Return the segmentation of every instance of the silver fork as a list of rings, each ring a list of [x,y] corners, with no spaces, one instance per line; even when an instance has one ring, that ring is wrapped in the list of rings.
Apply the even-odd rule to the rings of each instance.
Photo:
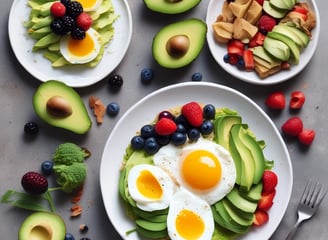
[[[311,218],[316,212],[319,207],[320,204],[324,198],[326,196],[327,192],[323,192],[322,187],[322,185],[318,182],[314,184],[313,185],[311,181],[308,181],[301,198],[299,203],[297,211],[298,217],[297,221],[287,236],[285,240],[291,240],[295,234],[298,228],[302,222]]]

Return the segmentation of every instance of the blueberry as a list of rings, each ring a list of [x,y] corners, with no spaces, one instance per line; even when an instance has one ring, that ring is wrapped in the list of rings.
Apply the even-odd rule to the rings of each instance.
[[[147,153],[152,155],[153,154],[154,154],[159,150],[160,146],[156,140],[155,137],[150,137],[145,140],[145,142],[144,149]]]
[[[158,135],[156,135],[156,141],[162,146],[169,144],[171,141],[171,136],[169,135],[164,136]]]
[[[119,105],[115,102],[111,102],[113,103],[109,103],[107,106],[106,111],[109,116],[115,116],[119,113],[120,109]]]
[[[192,77],[192,81],[201,81],[202,79],[202,74],[198,72],[197,72],[193,74]]]
[[[141,75],[141,79],[143,83],[150,83],[150,82],[153,78],[154,74],[152,69],[148,68],[144,68],[143,70],[142,68]]]
[[[75,240],[74,236],[70,233],[66,233],[65,238],[64,240]]]
[[[204,106],[203,109],[203,114],[205,119],[214,119],[216,110],[214,106],[212,104],[208,104]]]
[[[200,135],[200,131],[196,128],[191,128],[189,129],[187,134],[189,139],[192,141],[197,141],[199,139]]]
[[[118,74],[113,74],[109,76],[108,81],[109,86],[110,90],[115,91],[117,91],[122,87],[123,83],[123,78]]]
[[[180,123],[176,125],[177,127],[176,132],[185,133],[186,133],[186,129],[184,125]]]
[[[52,173],[53,167],[53,162],[49,160],[47,160],[43,162],[42,161],[41,168],[42,173],[44,173],[46,175],[50,175]]]
[[[211,133],[213,131],[214,127],[214,125],[212,121],[210,120],[204,120],[200,127],[200,131],[203,135],[207,135]]]
[[[39,131],[39,127],[37,123],[33,122],[29,122],[25,124],[24,128],[24,132],[29,135],[36,135]]]
[[[237,64],[236,64],[238,69],[243,70],[245,69],[245,63],[243,59],[244,58],[239,58]]]
[[[225,54],[223,57],[223,61],[226,63],[229,63],[230,62],[230,58],[229,54]]]
[[[181,145],[185,143],[187,139],[187,135],[183,133],[177,132],[176,132],[172,134],[172,143],[177,146]]]
[[[131,140],[131,144],[133,148],[133,149],[138,150],[143,149],[144,147],[145,142],[144,138],[138,135],[136,136],[134,136]]]
[[[155,125],[148,124],[143,126],[142,126],[141,131],[141,135],[144,139],[145,138],[153,137],[155,133],[154,126]]]
[[[185,128],[186,130],[190,128],[190,126],[186,118],[181,114],[182,115],[180,115],[175,118],[175,123],[178,124],[182,124]]]

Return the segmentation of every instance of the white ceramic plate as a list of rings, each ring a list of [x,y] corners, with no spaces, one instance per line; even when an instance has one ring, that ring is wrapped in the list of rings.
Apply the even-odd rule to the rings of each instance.
[[[143,125],[151,122],[159,112],[173,107],[180,106],[190,101],[197,101],[205,104],[209,103],[213,104],[217,107],[227,107],[235,110],[239,112],[244,122],[249,124],[250,129],[254,131],[258,139],[262,139],[266,141],[267,146],[264,153],[267,159],[275,161],[274,171],[278,174],[279,182],[275,199],[275,203],[270,210],[270,221],[265,225],[257,229],[253,229],[246,235],[240,238],[243,240],[259,240],[268,239],[276,229],[282,219],[288,204],[291,194],[293,181],[291,161],[286,147],[280,133],[265,112],[247,97],[233,89],[213,83],[204,83],[189,82],[169,86],[154,92],[144,98],[138,102],[125,113],[114,128],[106,143],[103,154],[100,169],[100,184],[105,207],[108,215],[114,227],[123,239],[132,240],[140,240],[141,238],[135,233],[126,236],[125,232],[134,228],[134,222],[126,217],[124,208],[119,196],[118,187],[119,172],[125,150],[131,139],[140,128]]]
[[[217,16],[221,13],[221,10],[224,0],[210,0],[207,11],[206,22],[208,27],[207,38],[208,45],[213,57],[222,68],[230,74],[235,77],[246,82],[259,85],[267,85],[279,83],[288,80],[296,75],[304,69],[311,59],[317,47],[319,38],[320,26],[320,18],[318,9],[314,0],[300,0],[300,2],[304,2],[308,3],[309,7],[315,12],[317,20],[317,25],[312,31],[312,39],[308,46],[301,52],[300,61],[298,65],[292,65],[291,69],[287,70],[281,71],[268,77],[264,79],[259,78],[255,72],[251,72],[241,71],[237,69],[237,67],[226,63],[223,61],[223,57],[227,52],[226,48],[226,44],[220,44],[215,41],[213,34],[212,24],[216,21]]]
[[[15,0],[12,5],[10,12],[8,24],[9,40],[14,53],[21,65],[33,76],[43,82],[52,79],[61,81],[72,87],[83,87],[91,85],[101,80],[114,70],[122,60],[129,46],[132,34],[132,18],[129,6],[126,0],[112,0],[115,12],[119,17],[114,24],[115,32],[113,39],[106,48],[102,59],[96,67],[92,68],[87,68],[80,66],[73,66],[62,68],[51,68],[51,62],[43,57],[41,53],[34,53],[31,50],[35,41],[26,35],[26,29],[22,24],[27,20],[28,20],[31,9],[27,6],[26,1]]]

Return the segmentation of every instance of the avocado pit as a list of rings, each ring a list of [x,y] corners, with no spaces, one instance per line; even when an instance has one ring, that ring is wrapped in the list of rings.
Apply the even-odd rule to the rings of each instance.
[[[189,49],[190,45],[190,41],[188,36],[184,35],[175,35],[168,40],[166,45],[166,49],[170,56],[174,57],[179,58],[185,55]]]
[[[69,102],[64,98],[60,96],[54,96],[50,98],[49,98],[46,104],[46,108],[48,113],[56,117],[63,117],[61,118],[67,117],[72,114],[72,108]]]
[[[45,240],[49,240],[52,239],[52,232],[50,227],[45,225],[39,224],[41,225],[36,225],[36,226],[32,228],[30,234],[29,239]]]

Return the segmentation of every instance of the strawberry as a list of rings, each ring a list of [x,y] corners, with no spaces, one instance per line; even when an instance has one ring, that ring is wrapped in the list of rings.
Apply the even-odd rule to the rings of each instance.
[[[286,134],[292,136],[298,136],[301,132],[303,129],[303,124],[302,120],[298,117],[290,117],[282,126],[282,131]]]
[[[253,52],[249,49],[248,49],[244,51],[243,56],[243,58],[246,72],[247,71],[253,71],[254,69],[254,61]]]
[[[262,192],[265,193],[270,193],[274,191],[276,186],[277,186],[278,182],[278,178],[276,174],[272,171],[270,170],[266,170],[263,172],[262,181],[263,187]]]
[[[266,35],[262,34],[264,33],[259,32],[258,31],[250,41],[248,45],[249,48],[253,48],[257,46],[262,46],[264,42]]]
[[[292,8],[292,12],[298,15],[299,16],[305,21],[307,20],[308,9],[300,5],[294,5],[293,10]]]
[[[269,221],[269,216],[267,212],[260,209],[257,209],[254,214],[254,219],[253,224],[256,226],[260,226],[264,224]]]
[[[66,8],[65,5],[58,1],[59,2],[55,2],[51,5],[50,10],[51,14],[55,17],[60,18],[64,16],[66,12]]]
[[[36,172],[32,172],[32,171],[24,174],[21,180],[21,183],[25,191],[28,193],[35,195],[41,194],[47,191],[48,187],[48,182],[46,178],[40,174]]]
[[[80,13],[76,19],[76,22],[78,26],[82,29],[86,31],[87,30],[91,27],[93,21],[90,15],[85,12]]]
[[[303,105],[305,101],[305,96],[303,92],[299,91],[295,91],[291,93],[289,106],[290,106],[291,109],[300,109]]]
[[[163,136],[167,136],[175,132],[177,128],[176,124],[172,119],[166,118],[162,118],[156,123],[155,128],[155,132],[159,135]]]
[[[308,129],[304,129],[299,133],[298,138],[298,139],[303,145],[310,146],[313,141],[315,137],[315,133],[316,134],[314,130]]]
[[[245,48],[245,44],[239,40],[233,39],[229,41],[227,45],[227,51],[229,55],[234,55],[243,56],[243,52]]]
[[[274,92],[267,96],[265,103],[270,109],[280,110],[284,109],[286,104],[286,100],[284,94],[282,92],[278,91],[276,92]]]
[[[256,0],[256,2],[260,4],[262,6],[263,6],[264,0]]]
[[[260,200],[259,200],[257,208],[263,210],[263,211],[267,211],[271,208],[273,204],[273,200],[275,196],[276,192],[275,188],[272,192],[268,193],[262,193]]]
[[[182,115],[186,118],[189,124],[194,127],[200,127],[203,121],[203,114],[202,107],[196,102],[190,102],[184,105],[183,104],[181,111],[182,111]]]
[[[260,32],[264,34],[271,31],[276,24],[276,20],[272,17],[268,15],[262,15],[258,21],[257,26]]]

